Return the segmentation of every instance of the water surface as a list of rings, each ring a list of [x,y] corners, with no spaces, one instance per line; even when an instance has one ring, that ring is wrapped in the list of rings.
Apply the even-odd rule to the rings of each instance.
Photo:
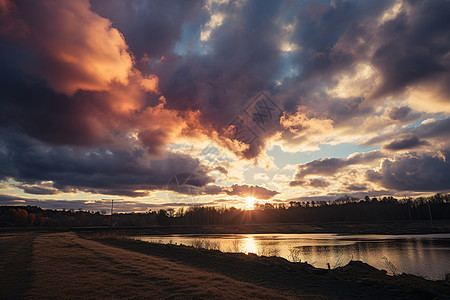
[[[326,268],[328,262],[332,268],[345,265],[351,260],[360,260],[377,268],[387,270],[389,274],[400,273],[407,273],[422,276],[426,278],[435,280],[444,278],[446,273],[450,273],[450,234],[397,235],[355,235],[345,236],[334,234],[317,233],[319,234],[224,234],[141,236],[135,238],[145,241],[199,246],[229,252],[255,253],[261,255],[282,257],[292,261],[305,261],[317,267]]]

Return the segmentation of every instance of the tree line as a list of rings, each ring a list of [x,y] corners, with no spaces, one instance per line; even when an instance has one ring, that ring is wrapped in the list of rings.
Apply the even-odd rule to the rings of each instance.
[[[103,212],[98,212],[78,210],[58,210],[44,209],[34,206],[0,206],[0,227],[79,227],[112,226],[116,227],[131,226],[171,226],[194,225],[225,225],[248,224],[277,223],[308,223],[393,221],[408,220],[412,221],[423,220],[439,220],[450,219],[450,194],[438,194],[428,197],[409,198],[397,199],[393,197],[371,198],[367,196],[362,200],[355,199],[349,196],[345,196],[330,202],[322,201],[292,201],[286,204],[276,204],[272,203],[256,204],[254,210],[246,210],[233,207],[191,206],[186,209],[180,208],[176,210],[172,208],[155,211],[150,210],[145,213],[122,213],[107,215]]]

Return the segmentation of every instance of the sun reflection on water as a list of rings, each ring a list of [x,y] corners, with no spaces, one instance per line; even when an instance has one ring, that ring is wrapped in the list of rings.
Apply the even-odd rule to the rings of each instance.
[[[385,236],[381,235],[339,236],[332,234],[217,234],[213,236],[192,236],[174,235],[153,237],[149,236],[138,237],[138,239],[163,243],[172,243],[190,245],[199,240],[204,241],[203,246],[211,248],[216,245],[223,251],[230,252],[253,253],[264,256],[279,256],[292,261],[306,262],[320,268],[327,268],[328,262],[332,268],[346,265],[351,260],[360,260],[377,268],[386,270],[391,273],[393,269],[402,272],[423,276],[430,279],[442,279],[450,268],[450,263],[447,257],[450,252],[450,234],[443,234],[433,237],[429,235],[407,236]]]
[[[255,238],[254,240],[253,236],[246,236],[243,241],[244,242],[243,244],[244,250],[243,252],[247,254],[250,252],[251,253],[257,253],[257,248]]]

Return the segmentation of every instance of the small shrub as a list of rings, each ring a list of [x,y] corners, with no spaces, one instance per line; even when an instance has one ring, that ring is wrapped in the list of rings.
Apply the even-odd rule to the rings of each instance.
[[[289,250],[289,254],[288,258],[293,262],[301,262],[300,253],[301,255],[301,249],[297,248],[292,245],[290,245],[288,249]]]
[[[395,266],[392,262],[391,262],[385,257],[381,258],[383,259],[388,269],[388,271],[389,271],[394,275],[399,275],[400,273],[400,272]]]
[[[130,235],[126,232],[122,231],[102,231],[98,232],[95,232],[89,235],[90,238],[97,239],[106,239],[123,240],[127,240],[131,239]]]

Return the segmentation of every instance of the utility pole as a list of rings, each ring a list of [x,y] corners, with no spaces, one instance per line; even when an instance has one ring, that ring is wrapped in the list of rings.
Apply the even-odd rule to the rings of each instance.
[[[406,200],[406,195],[404,195],[404,199],[406,204],[407,204],[408,208],[409,218],[410,224],[412,220],[411,216],[410,205],[409,201]]]
[[[111,200],[111,212],[110,225],[111,229],[113,226],[113,217],[114,211],[113,213],[114,205],[114,199],[101,199],[104,200]],[[124,200],[122,199],[115,199],[118,200]]]
[[[113,225],[113,201],[114,201],[112,198],[111,203],[111,229]]]
[[[432,228],[433,226],[432,214],[431,211],[430,200],[428,200],[428,208],[430,217],[430,221]]]

